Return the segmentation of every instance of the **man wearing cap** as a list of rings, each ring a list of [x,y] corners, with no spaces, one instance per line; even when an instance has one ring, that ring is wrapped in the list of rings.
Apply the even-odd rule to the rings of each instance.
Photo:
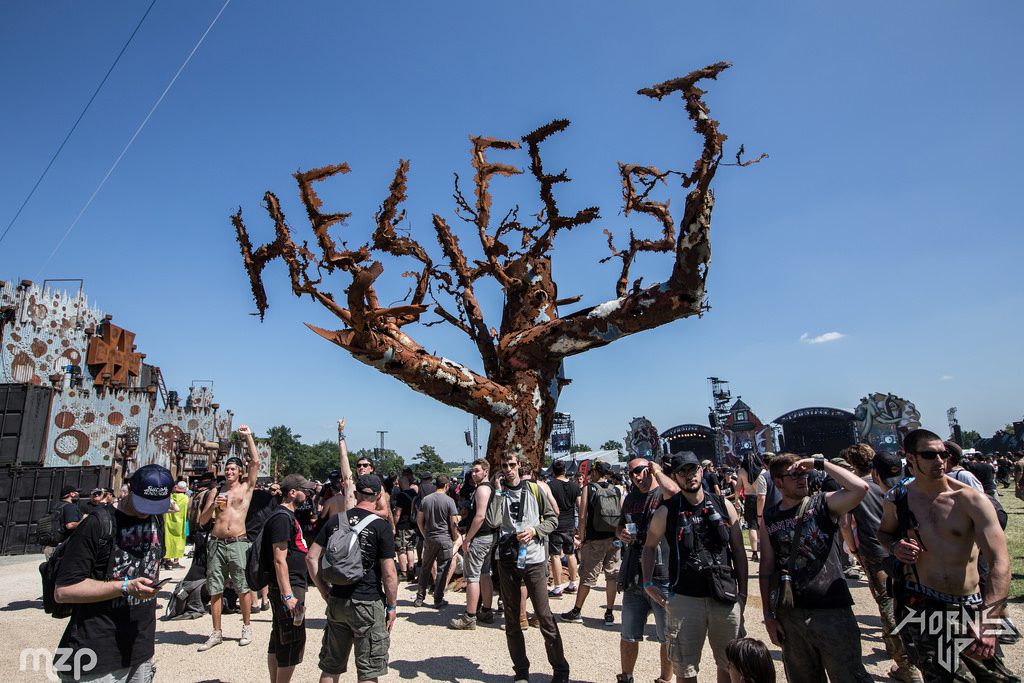
[[[310,576],[327,603],[327,625],[320,654],[321,683],[337,682],[341,674],[347,672],[350,653],[355,651],[356,681],[374,681],[387,674],[390,632],[396,618],[398,580],[395,562],[394,537],[390,524],[374,513],[382,490],[380,478],[370,473],[357,478],[354,485],[355,505],[343,513],[333,517],[321,528],[306,557],[306,566]],[[363,576],[357,583],[346,585],[328,585],[320,576],[320,558],[331,537],[342,523],[357,527],[365,518],[373,516],[373,520],[360,531],[358,541],[362,557]]]
[[[151,683],[155,672],[154,662],[156,611],[153,601],[158,591],[156,586],[163,554],[161,515],[169,509],[173,479],[169,471],[158,465],[147,465],[137,470],[130,480],[131,494],[121,501],[119,509],[105,507],[88,516],[68,540],[56,579],[55,599],[59,602],[75,606],[58,648],[71,655],[53,664],[63,680],[77,680],[81,677],[118,683]],[[74,663],[78,663],[78,671],[72,671]]]
[[[293,675],[295,666],[302,662],[306,638],[305,622],[303,618],[307,584],[305,559],[308,551],[299,521],[295,517],[295,509],[304,503],[314,484],[298,474],[290,474],[280,482],[281,502],[266,519],[263,529],[263,557],[272,558],[272,569],[268,578],[268,598],[272,612],[272,629],[268,647],[268,665],[271,680],[277,683],[288,683]]]
[[[198,647],[198,651],[206,651],[222,642],[221,621],[224,589],[229,579],[238,595],[243,619],[243,624],[239,645],[244,646],[252,643],[251,614],[251,596],[245,574],[247,552],[250,545],[246,532],[246,517],[258,476],[259,453],[250,428],[241,424],[237,432],[246,442],[249,453],[249,463],[246,480],[241,480],[242,462],[237,458],[229,458],[224,469],[225,483],[216,495],[209,495],[199,520],[202,525],[213,519],[213,527],[208,541],[207,560],[207,585],[211,598],[210,604],[213,623],[213,631],[207,641]]]
[[[694,453],[686,451],[671,456],[665,468],[681,491],[658,508],[651,517],[641,558],[642,588],[654,604],[666,610],[664,634],[669,658],[677,681],[696,683],[705,640],[710,642],[716,664],[718,681],[729,681],[726,647],[730,641],[740,636],[747,593],[748,564],[737,511],[729,501],[703,488],[703,467]],[[664,539],[668,541],[668,592],[663,579],[655,574],[658,555]]]
[[[606,605],[604,616],[604,624],[614,624],[613,608],[617,591],[618,573],[620,566],[619,548],[615,545],[615,531],[595,527],[598,510],[598,496],[608,495],[617,490],[608,477],[612,470],[608,462],[596,461],[591,471],[591,481],[587,488],[585,500],[581,500],[580,523],[577,533],[580,543],[581,581],[573,608],[560,616],[563,620],[571,622],[582,622],[581,610],[590,592],[603,572],[605,577]],[[621,499],[618,506],[621,511]]]

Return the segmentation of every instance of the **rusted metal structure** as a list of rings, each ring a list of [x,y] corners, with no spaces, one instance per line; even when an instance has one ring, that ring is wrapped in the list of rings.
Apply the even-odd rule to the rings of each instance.
[[[704,146],[690,173],[663,171],[650,166],[620,163],[624,215],[643,214],[656,222],[658,238],[641,238],[631,229],[627,245],[619,246],[607,230],[610,257],[622,261],[613,300],[563,316],[559,309],[579,301],[582,297],[560,298],[552,274],[552,249],[557,233],[595,222],[600,216],[596,206],[566,213],[555,203],[554,188],[570,180],[566,171],[550,173],[543,164],[540,147],[547,139],[569,127],[569,120],[555,120],[516,140],[471,136],[472,197],[465,196],[455,176],[455,212],[480,244],[471,254],[444,217],[434,213],[431,224],[443,258],[435,260],[424,246],[401,229],[409,163],[400,160],[387,195],[377,212],[370,241],[356,248],[330,234],[330,228],[343,226],[350,213],[324,213],[314,183],[351,171],[345,163],[294,174],[316,244],[294,239],[277,196],[267,191],[263,197],[277,237],[254,250],[240,208],[232,219],[260,317],[269,307],[261,272],[272,259],[285,261],[294,295],[311,297],[341,320],[342,330],[311,329],[361,361],[446,404],[483,418],[492,424],[486,454],[493,463],[504,452],[515,451],[538,465],[551,430],[558,396],[567,381],[559,376],[563,360],[633,334],[706,311],[705,287],[710,261],[710,222],[714,201],[710,186],[722,157],[723,135],[710,115],[697,82],[715,78],[730,64],[718,63],[637,92],[658,100],[677,93]],[[541,208],[532,221],[521,221],[517,208],[493,221],[490,183],[496,177],[523,173],[521,169],[489,157],[526,146],[530,170],[538,185]],[[481,372],[424,349],[405,330],[430,311],[438,317],[423,323],[446,322],[465,333],[479,352]],[[375,285],[390,257],[414,263],[407,273],[415,282],[406,300],[390,306],[380,301]],[[641,277],[631,282],[630,269],[641,252],[668,253],[675,259],[668,279],[645,287]],[[504,303],[500,324],[488,325],[476,294],[477,284],[490,279],[503,289]],[[678,224],[666,201],[652,199],[652,190],[674,178],[687,190]],[[336,297],[320,283],[338,270],[348,275],[343,297]]]
[[[0,387],[6,387],[8,398],[0,412],[19,416],[17,420],[4,420],[3,446],[0,450],[0,465],[57,467],[110,466],[116,472],[152,463],[161,464],[179,475],[216,468],[229,451],[233,412],[219,408],[208,385],[192,385],[184,406],[180,405],[175,392],[167,392],[159,367],[145,363],[145,355],[136,351],[135,334],[114,324],[110,315],[89,304],[83,292],[70,294],[26,281],[19,282],[0,282]],[[37,413],[45,413],[45,420],[27,420],[26,404]]]

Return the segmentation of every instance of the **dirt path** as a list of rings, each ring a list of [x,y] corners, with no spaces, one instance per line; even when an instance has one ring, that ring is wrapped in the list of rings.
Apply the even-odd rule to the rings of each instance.
[[[412,608],[413,590],[404,585],[400,588],[399,615],[392,637],[389,680],[511,682],[511,667],[500,625],[479,627],[473,631],[451,631],[444,625],[464,607],[464,593],[450,594],[451,605],[439,612],[429,608]],[[236,645],[242,623],[238,614],[224,617],[225,643],[205,653],[196,652],[197,645],[205,640],[212,626],[209,618],[187,621],[158,622],[156,638],[157,681],[194,682],[238,682],[267,679],[266,650],[269,633],[269,613],[253,615],[255,641],[245,649]],[[37,569],[41,555],[18,558],[4,558],[0,566],[0,609],[4,647],[0,656],[0,681],[45,681],[44,674],[19,671],[19,653],[25,648],[55,648],[66,624],[42,613]],[[603,625],[603,589],[592,594],[583,612],[584,624],[559,623],[574,681],[611,682],[619,670],[619,630],[622,618],[617,605],[615,626]],[[854,581],[855,610],[861,625],[863,656],[869,672],[882,681],[889,666],[880,637],[879,619],[865,584]],[[314,593],[308,604],[308,639],[305,660],[297,669],[294,681],[316,681],[318,674],[317,661],[324,623],[324,602]],[[533,681],[547,681],[551,672],[544,657],[543,640],[534,627],[525,635],[533,666]],[[657,644],[643,643],[635,673],[636,681],[653,681],[658,674]],[[761,608],[751,577],[752,596],[747,610],[749,635],[768,641],[760,620]],[[1024,645],[1018,644],[1007,649],[1007,664],[1014,671],[1024,671]],[[699,680],[713,680],[713,662],[710,651],[706,646]],[[572,605],[569,598],[551,601],[554,613],[566,612]],[[1024,625],[1024,607],[1019,603],[1010,606],[1016,623]],[[777,651],[773,648],[780,681],[785,681]],[[342,681],[354,681],[354,669],[342,676]],[[184,569],[170,573],[176,579],[184,575]],[[161,594],[160,613],[166,603],[166,594]],[[654,634],[652,619],[648,634]]]

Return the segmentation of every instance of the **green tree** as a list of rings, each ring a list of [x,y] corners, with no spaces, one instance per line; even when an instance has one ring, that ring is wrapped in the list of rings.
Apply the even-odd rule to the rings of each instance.
[[[319,480],[325,480],[330,472],[339,468],[339,454],[337,441],[324,440],[313,444],[304,446],[305,455],[304,460],[305,471],[304,476]]]
[[[623,448],[623,444],[616,440],[608,440],[601,445],[601,450],[620,450]]]
[[[580,443],[581,444],[576,444],[571,447],[570,452],[573,453],[585,452],[589,452],[593,450],[590,446],[586,444]]]
[[[271,444],[272,461],[276,466],[280,477],[293,473],[298,473],[308,476],[305,447],[299,440],[301,436],[293,433],[289,427],[280,425],[268,428],[266,440]]]
[[[976,443],[982,439],[980,433],[975,430],[967,430],[962,432],[963,447],[968,448],[973,448]]]
[[[442,459],[433,446],[424,444],[413,458],[418,464],[418,469],[423,470],[427,470],[435,474],[445,472],[449,470]]]

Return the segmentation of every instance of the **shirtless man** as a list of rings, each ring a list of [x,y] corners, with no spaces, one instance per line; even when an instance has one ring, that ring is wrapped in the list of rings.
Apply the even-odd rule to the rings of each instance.
[[[743,463],[738,472],[739,484],[742,488],[744,498],[743,517],[747,527],[752,561],[760,561],[758,552],[759,544],[758,536],[759,514],[757,502],[757,483],[758,477],[764,468],[761,458],[751,450],[744,453]]]
[[[905,485],[895,487],[886,496],[877,539],[904,565],[894,578],[902,585],[896,592],[898,628],[912,662],[922,671],[926,681],[1021,681],[1004,667],[995,642],[1004,618],[1010,571],[1006,540],[998,524],[994,509],[985,495],[945,475],[945,462],[950,455],[942,439],[929,430],[919,429],[906,434],[903,445],[918,477]],[[958,636],[974,638],[972,643],[957,657],[939,657],[940,637],[949,637],[949,633],[932,633],[922,625],[939,623],[948,628],[953,619],[931,619],[932,612],[953,612],[960,621]],[[978,550],[989,560],[991,572],[983,594],[979,591]],[[961,613],[982,611],[978,630],[967,631]],[[912,616],[910,607],[925,618]]]
[[[237,458],[230,458],[224,468],[225,482],[217,495],[209,495],[199,518],[200,525],[207,524],[212,519],[214,523],[208,543],[206,584],[209,591],[213,628],[212,634],[197,650],[206,651],[222,642],[221,620],[223,603],[222,598],[226,582],[230,578],[238,595],[243,618],[243,626],[239,645],[244,646],[252,643],[252,631],[250,623],[251,597],[246,577],[246,556],[250,545],[246,531],[246,517],[258,476],[259,454],[252,432],[247,425],[240,425],[237,432],[245,440],[249,455],[246,480],[241,479],[243,462]]]

